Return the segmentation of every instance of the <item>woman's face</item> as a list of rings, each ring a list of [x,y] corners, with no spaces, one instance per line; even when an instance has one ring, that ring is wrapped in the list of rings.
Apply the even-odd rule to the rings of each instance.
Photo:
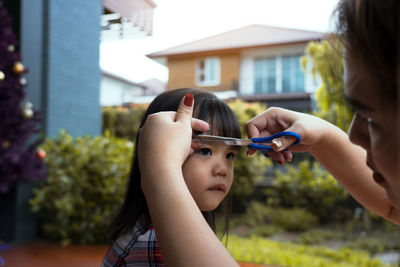
[[[398,126],[396,101],[383,93],[385,92],[372,78],[373,76],[360,66],[352,63],[349,60],[346,64],[345,81],[345,88],[346,94],[355,109],[355,113],[349,131],[350,140],[354,143],[364,148],[367,152],[367,164],[373,171],[373,180],[385,189],[388,198],[393,205],[400,208],[400,180],[397,175],[398,153]]]
[[[234,169],[233,162],[237,152],[235,148],[223,144],[213,143],[211,144],[201,144],[200,146],[196,146],[194,153],[189,156],[182,167],[184,178],[190,192],[200,210],[205,211],[210,211],[216,209],[229,192],[233,179],[233,171]]]

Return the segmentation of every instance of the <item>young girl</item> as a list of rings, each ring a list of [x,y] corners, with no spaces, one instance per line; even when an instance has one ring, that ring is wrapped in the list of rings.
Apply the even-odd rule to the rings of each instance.
[[[140,141],[137,137],[129,184],[123,205],[118,215],[111,226],[111,237],[113,241],[103,260],[102,266],[159,266],[164,265],[148,208],[141,186],[141,171],[139,167],[138,147],[140,146]],[[182,166],[182,170],[186,184],[198,207],[202,211],[203,215],[210,226],[215,232],[214,217],[212,213],[226,197],[232,184],[233,174],[233,161],[236,154],[236,148],[227,146],[223,144],[201,144],[196,146]],[[186,95],[194,95],[193,117],[209,122],[210,128],[207,134],[240,138],[240,131],[237,119],[231,109],[221,100],[211,93],[194,89],[183,88],[165,92],[156,97],[147,110],[142,119],[141,128],[146,121],[147,117],[151,114],[163,111],[176,111],[182,98]],[[161,146],[163,142],[169,142],[168,138],[153,141]],[[230,203],[224,203],[226,208],[230,208]],[[170,190],[166,185],[164,190]],[[224,231],[227,232],[227,224]],[[177,208],[171,206],[170,209]],[[181,229],[183,234],[185,229]]]

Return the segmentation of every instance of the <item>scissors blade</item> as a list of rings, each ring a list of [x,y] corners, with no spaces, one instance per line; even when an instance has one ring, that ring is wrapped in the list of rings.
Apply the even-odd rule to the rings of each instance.
[[[193,141],[197,141],[200,143],[223,143],[230,146],[244,146],[246,147],[252,143],[253,142],[249,139],[242,139],[227,137],[218,136],[210,135],[198,135],[193,137]]]

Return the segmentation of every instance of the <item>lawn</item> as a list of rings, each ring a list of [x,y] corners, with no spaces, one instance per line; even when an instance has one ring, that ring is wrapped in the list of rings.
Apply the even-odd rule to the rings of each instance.
[[[362,221],[352,220],[342,224],[319,225],[310,230],[304,231],[286,231],[277,225],[269,224],[263,224],[251,227],[245,224],[246,220],[241,216],[232,217],[230,233],[227,243],[227,248],[237,261],[281,266],[328,267],[334,266],[361,267],[366,266],[370,267],[399,266],[400,252],[400,230],[391,223],[374,223],[366,229]],[[220,229],[222,223],[217,219],[217,228]]]

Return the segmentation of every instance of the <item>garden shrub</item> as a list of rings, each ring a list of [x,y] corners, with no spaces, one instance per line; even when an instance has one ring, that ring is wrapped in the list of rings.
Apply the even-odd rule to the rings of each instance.
[[[314,215],[305,209],[297,208],[286,209],[284,208],[274,209],[272,218],[272,222],[274,225],[278,225],[286,230],[291,231],[305,231],[310,229],[318,224],[318,218]]]
[[[233,208],[235,212],[244,212],[246,208],[249,198],[254,191],[255,186],[263,179],[266,168],[272,166],[272,161],[264,156],[260,153],[250,156],[246,156],[247,149],[243,148],[239,152],[235,161],[234,179],[231,191],[233,198]],[[234,112],[238,119],[242,135],[243,138],[247,138],[247,134],[245,130],[245,124],[252,118],[266,109],[266,106],[258,103],[248,103],[241,100],[237,100],[227,103]]]
[[[34,190],[34,196],[30,201],[32,211],[36,213],[40,222],[41,234],[48,239],[69,243],[90,244],[107,242],[106,236],[107,228],[121,205],[126,189],[126,184],[130,168],[133,146],[132,142],[109,137],[97,137],[91,138],[87,136],[74,139],[63,130],[55,141],[48,138],[42,147],[47,153],[45,160],[48,167],[48,177],[46,181],[40,184],[38,188]]]
[[[363,250],[367,251],[371,254],[375,254],[383,252],[388,249],[385,245],[381,238],[377,238],[369,237],[367,238],[360,238],[349,243],[344,246],[352,249]]]
[[[371,257],[367,252],[343,248],[337,250],[333,250],[325,247],[318,247],[274,241],[253,236],[249,238],[244,238],[232,235],[230,235],[227,248],[231,254],[237,261],[278,266],[297,267],[389,267],[389,265],[384,264],[377,259]]]
[[[147,107],[146,105],[136,105],[138,106],[126,107],[104,107],[102,111],[103,121],[102,125],[103,129],[103,134],[109,132],[111,136],[121,138],[125,138],[131,141],[135,141],[136,137],[140,124],[142,118]]]
[[[249,226],[251,227],[255,227],[262,224],[270,223],[272,222],[273,210],[265,204],[257,201],[254,201],[250,202],[247,209],[246,208],[246,213],[244,217],[244,223]]]
[[[318,224],[318,218],[307,210],[299,208],[287,208],[270,207],[265,204],[255,201],[250,203],[245,215],[244,222],[247,225],[251,227],[256,227],[260,225],[270,224],[271,225],[277,226],[282,229],[289,231],[305,231],[310,229]]]
[[[297,243],[312,245],[316,245],[325,243],[326,242],[332,240],[339,240],[344,241],[349,239],[349,237],[347,234],[340,231],[336,231],[324,229],[312,229],[301,234],[295,241]]]
[[[250,230],[248,236],[267,237],[278,234],[284,232],[285,229],[284,228],[277,225],[269,224],[263,224],[255,227]]]
[[[351,231],[347,231],[338,225],[329,227],[337,229],[315,229],[302,233],[299,237],[295,239],[296,243],[312,245],[317,245],[329,242],[339,242],[337,244],[347,248],[366,251],[371,255],[387,251],[400,251],[400,235],[390,231],[387,232],[379,226],[375,229],[368,232],[363,231],[359,224],[355,232],[353,228]]]
[[[348,194],[328,172],[320,166],[319,162],[314,162],[311,167],[310,162],[306,160],[299,163],[299,166],[287,166],[287,172],[280,171],[276,171],[275,177],[271,188],[267,188],[265,192],[267,199],[269,205],[291,208],[292,207],[305,208],[318,217],[322,221],[333,221],[338,214],[346,214],[343,209],[347,210],[345,201],[349,198]],[[348,210],[347,216],[352,215],[352,211]],[[339,218],[344,220],[349,218]]]

